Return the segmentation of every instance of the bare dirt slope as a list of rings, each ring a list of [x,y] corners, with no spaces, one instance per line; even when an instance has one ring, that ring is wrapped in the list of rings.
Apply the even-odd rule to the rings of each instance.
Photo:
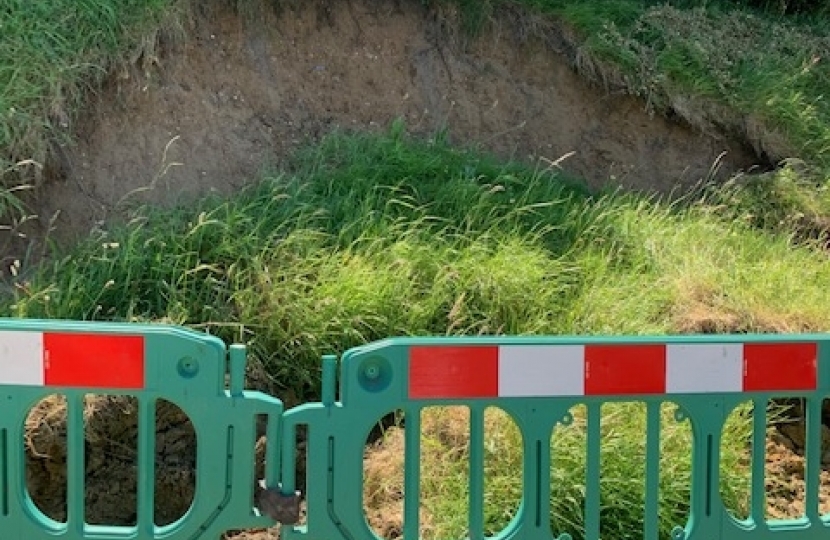
[[[573,152],[561,167],[588,180],[593,186],[621,184],[629,187],[667,191],[705,178],[723,151],[723,174],[752,166],[758,160],[743,146],[648,113],[642,101],[592,86],[572,70],[562,34],[548,32],[546,41],[533,36],[534,20],[519,17],[470,41],[452,30],[452,14],[429,13],[419,2],[394,0],[291,1],[242,15],[213,2],[197,5],[187,38],[146,48],[140,62],[142,73],[126,70],[110,81],[77,127],[78,143],[62,147],[53,179],[39,188],[34,205],[44,223],[59,211],[54,233],[60,241],[73,238],[98,223],[111,221],[136,202],[175,203],[209,191],[232,192],[251,180],[265,163],[277,164],[298,145],[316,139],[334,129],[383,130],[396,118],[404,119],[409,130],[426,136],[444,127],[454,143],[479,145],[508,158],[554,161]]]

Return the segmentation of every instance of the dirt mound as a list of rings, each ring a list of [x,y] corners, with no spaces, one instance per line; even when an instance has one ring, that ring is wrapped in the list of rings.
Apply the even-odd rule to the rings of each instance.
[[[102,223],[122,218],[133,203],[173,204],[209,191],[232,192],[251,180],[265,163],[279,164],[298,145],[315,140],[334,129],[383,130],[396,118],[404,119],[410,131],[426,135],[444,129],[454,143],[475,144],[506,157],[550,163],[569,155],[559,166],[597,186],[609,184],[664,191],[686,187],[709,175],[717,162],[723,175],[755,165],[758,161],[746,147],[649,113],[641,100],[595,88],[574,72],[561,35],[547,26],[543,40],[530,16],[516,17],[470,41],[453,30],[453,14],[430,11],[420,3],[389,0],[289,1],[241,15],[218,1],[196,4],[187,39],[176,41],[160,32],[157,47],[143,51],[142,70],[128,70],[112,77],[77,127],[77,143],[58,148],[52,178],[38,189],[32,204],[41,218],[41,229],[48,228],[50,217],[59,212],[52,236],[67,241]]]
[[[136,399],[111,396],[89,396],[84,401],[86,488],[85,497],[86,521],[93,524],[130,525],[136,523],[138,415]],[[36,404],[26,420],[27,482],[33,500],[46,515],[58,521],[65,521],[67,517],[66,497],[67,489],[67,404],[64,396],[52,396]],[[188,418],[177,406],[165,401],[159,401],[156,411],[155,518],[158,525],[171,523],[185,514],[193,499],[195,484],[195,459],[196,437]]]
[[[805,515],[807,499],[806,495],[805,466],[802,428],[800,442],[788,436],[785,431],[772,431],[769,435],[766,448],[766,466],[767,476],[765,481],[767,500],[767,515],[774,519],[784,519],[799,518]],[[830,513],[830,461],[826,454],[822,458],[822,469],[820,473],[819,512],[824,515]],[[822,449],[830,448],[827,444],[830,439],[827,427],[823,425],[822,440]]]

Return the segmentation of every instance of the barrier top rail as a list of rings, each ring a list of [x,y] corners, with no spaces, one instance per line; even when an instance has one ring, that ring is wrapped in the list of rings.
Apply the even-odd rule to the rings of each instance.
[[[131,391],[165,387],[174,371],[187,373],[190,367],[186,356],[182,356],[183,362],[176,364],[153,361],[161,351],[153,350],[159,345],[186,344],[195,349],[193,359],[220,360],[201,367],[193,371],[224,387],[225,360],[226,346],[220,339],[174,326],[115,323],[85,323],[70,321],[50,321],[6,320],[0,322],[0,384],[9,385],[120,390]],[[153,338],[163,340],[157,344],[153,342]]]
[[[764,334],[610,338],[606,337],[408,338],[387,339],[354,349],[344,355],[341,389],[344,402],[361,389],[376,395],[381,386],[394,394],[395,399],[422,400],[485,399],[525,397],[560,397],[573,396],[623,398],[639,395],[776,392],[799,392],[830,389],[830,374],[826,335],[768,335]]]

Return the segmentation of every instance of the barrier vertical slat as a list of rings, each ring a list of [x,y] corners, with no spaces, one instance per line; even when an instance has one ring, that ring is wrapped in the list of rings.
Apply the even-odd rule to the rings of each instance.
[[[600,491],[601,487],[600,478],[601,456],[601,404],[597,402],[589,402],[586,407],[587,436],[586,447],[587,454],[586,465],[585,527],[586,538],[600,538],[600,512],[601,508]]]
[[[83,535],[85,516],[85,437],[83,411],[84,407],[84,395],[72,392],[66,396],[67,416],[67,522],[70,528],[76,530],[79,535]]]
[[[137,519],[139,530],[148,534],[152,533],[155,525],[154,504],[155,474],[155,434],[156,426],[155,409],[156,403],[154,399],[148,398],[139,398],[138,403],[138,475],[137,498]]]
[[[805,486],[806,491],[805,506],[806,515],[814,521],[819,519],[819,499],[822,445],[822,399],[810,397],[806,401],[806,407],[804,407],[806,431],[806,441]]]
[[[478,405],[471,405],[470,410],[470,440],[469,463],[469,504],[468,508],[469,518],[469,536],[471,540],[482,540],[484,536],[484,510],[483,506],[484,500],[484,408]]]
[[[644,536],[645,540],[657,540],[659,532],[659,508],[660,468],[661,404],[657,402],[648,402],[647,407],[646,464],[645,505]]]
[[[419,513],[420,507],[420,470],[421,462],[420,458],[421,450],[421,412],[420,408],[411,407],[405,411],[405,433],[404,488],[404,538],[415,539],[420,537],[419,531],[420,527]]]
[[[766,399],[753,399],[753,420],[751,474],[751,517],[755,523],[761,523],[765,521],[765,506],[766,502],[765,487],[766,424],[766,416],[767,404]]]
[[[282,462],[281,471],[282,492],[285,496],[293,494],[296,488],[296,446],[296,425],[292,422],[286,422],[283,426],[283,433],[281,442],[282,446],[281,457]],[[311,440],[310,431],[307,435],[307,440]]]
[[[267,486],[275,486],[279,484],[280,476],[280,462],[272,457],[266,457],[265,466],[265,481]],[[281,423],[272,417],[268,422],[266,429],[266,441],[271,441],[276,446],[273,441],[280,441]],[[294,494],[294,485],[291,492],[286,493],[289,495]]]
[[[8,447],[8,430],[4,428],[0,430],[0,515],[5,516],[9,515],[9,487],[8,466],[9,462]]]
[[[336,395],[337,361],[336,355],[325,355],[322,359],[322,392],[321,401],[325,406],[330,406],[335,403]]]
[[[245,378],[246,350],[243,345],[234,344],[229,347],[228,355],[229,375],[229,391],[231,396],[235,397],[239,397],[243,395]]]
[[[546,422],[535,422],[522,424],[522,434],[524,441],[524,459],[525,465],[524,488],[525,526],[533,530],[533,538],[547,538],[551,532],[551,517],[550,513],[551,497],[551,475],[553,426]],[[551,411],[553,417],[570,417],[569,413],[556,414],[560,411]],[[532,520],[527,517],[528,511],[531,515]]]
[[[690,418],[693,434],[691,492],[690,520],[687,526],[688,538],[695,538],[699,535],[705,538],[712,537],[721,528],[720,516],[713,515],[713,500],[719,489],[715,484],[719,468],[715,455],[716,441],[720,441],[716,433],[722,429],[724,416],[724,404],[722,400],[713,400],[690,402],[684,405],[677,418]]]

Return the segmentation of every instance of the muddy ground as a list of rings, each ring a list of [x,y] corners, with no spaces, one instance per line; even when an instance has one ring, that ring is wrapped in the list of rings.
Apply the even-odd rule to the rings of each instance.
[[[665,193],[685,189],[712,176],[714,167],[719,178],[766,164],[746,144],[716,132],[705,133],[649,111],[643,101],[587,81],[572,67],[581,53],[565,27],[544,24],[530,16],[508,13],[474,40],[456,31],[454,13],[430,11],[414,0],[282,0],[278,6],[238,13],[220,1],[195,3],[179,32],[167,30],[147,41],[131,62],[108,79],[77,123],[66,128],[74,142],[57,144],[47,175],[28,201],[39,217],[33,239],[52,238],[61,246],[95,229],[124,219],[136,204],[174,205],[210,192],[231,193],[254,180],[263,168],[283,165],[292,151],[335,130],[383,131],[396,119],[404,119],[410,132],[426,137],[444,129],[453,143],[477,145],[504,157],[555,167],[584,178],[592,187],[615,186]],[[92,523],[128,523],[134,519],[135,478],[129,474],[135,456],[125,451],[123,442],[136,438],[132,404],[103,397],[88,406],[88,506]],[[59,400],[38,407],[30,419],[29,480],[34,499],[55,519],[64,518],[65,432]],[[183,513],[192,495],[193,439],[179,410],[171,408],[159,416],[158,469],[163,472],[157,499],[168,514],[157,514],[162,523]],[[394,518],[378,514],[373,519],[378,530],[399,530]],[[237,538],[273,539],[273,531],[241,533]],[[375,452],[373,460],[393,459]]]

